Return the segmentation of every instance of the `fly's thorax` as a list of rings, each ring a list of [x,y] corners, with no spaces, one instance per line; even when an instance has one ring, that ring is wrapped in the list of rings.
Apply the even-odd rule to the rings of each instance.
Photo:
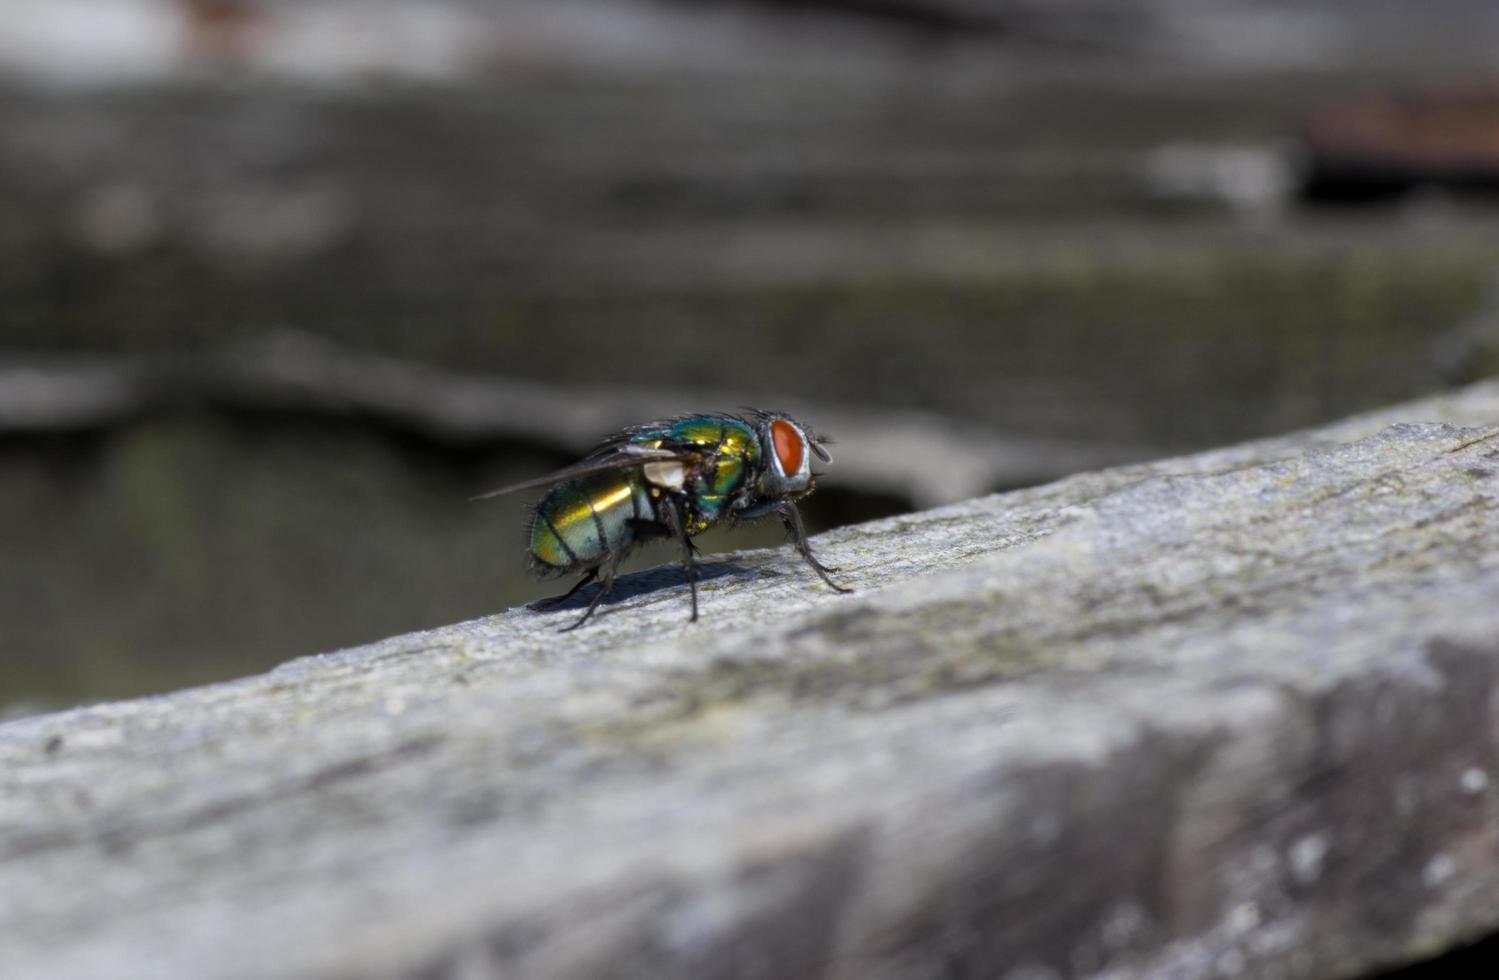
[[[648,487],[636,471],[618,471],[566,481],[553,487],[533,509],[530,540],[530,555],[541,571],[566,571],[599,564],[611,555],[623,553],[635,542],[633,520],[653,520],[652,503]]]
[[[730,513],[731,498],[719,495],[701,495],[688,500],[686,530],[690,537],[701,533],[720,521]]]
[[[737,455],[744,452],[758,453],[758,440],[756,430],[743,420],[732,416],[702,415],[682,418],[651,431],[651,435],[659,438],[661,443],[678,447],[690,447],[716,455]]]
[[[653,460],[642,465],[640,474],[658,508],[668,497],[682,507],[686,534],[697,535],[735,510],[743,500],[752,495],[763,464],[761,444],[757,431],[745,421],[736,417],[704,415],[685,418],[637,432],[631,442],[644,450],[678,450],[691,457],[687,459]],[[665,523],[664,513],[656,518]]]

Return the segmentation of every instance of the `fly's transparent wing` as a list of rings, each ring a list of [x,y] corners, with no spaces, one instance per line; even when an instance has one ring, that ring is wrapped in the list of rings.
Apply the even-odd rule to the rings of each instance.
[[[601,455],[591,457],[545,476],[499,488],[470,498],[472,500],[481,500],[520,491],[547,487],[576,478],[637,467],[653,462],[688,461],[694,455],[674,451],[625,445]]]

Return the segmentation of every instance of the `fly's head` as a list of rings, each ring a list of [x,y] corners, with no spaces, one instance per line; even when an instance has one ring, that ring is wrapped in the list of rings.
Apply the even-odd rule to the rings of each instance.
[[[812,471],[811,460],[814,455],[825,464],[832,460],[823,445],[824,439],[789,417],[775,413],[758,413],[756,420],[762,457],[766,462],[759,483],[757,495],[763,500],[794,500],[810,493],[815,485],[815,475]]]

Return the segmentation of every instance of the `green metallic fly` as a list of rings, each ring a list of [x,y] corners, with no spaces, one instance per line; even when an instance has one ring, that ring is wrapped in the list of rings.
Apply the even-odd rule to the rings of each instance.
[[[691,589],[692,621],[698,620],[696,548],[690,538],[726,519],[735,522],[776,514],[783,520],[799,553],[824,582],[838,592],[852,591],[833,582],[828,573],[838,570],[823,565],[812,555],[795,502],[814,490],[811,455],[830,463],[822,438],[783,414],[749,409],[745,415],[692,415],[631,427],[611,437],[580,462],[549,475],[482,494],[481,499],[523,490],[550,487],[531,513],[529,554],[533,568],[544,577],[582,571],[584,577],[563,595],[534,604],[532,608],[552,608],[597,579],[599,586],[581,617],[563,631],[575,629],[587,621],[613,585],[618,566],[637,544],[655,538],[672,537],[681,545],[683,570]]]

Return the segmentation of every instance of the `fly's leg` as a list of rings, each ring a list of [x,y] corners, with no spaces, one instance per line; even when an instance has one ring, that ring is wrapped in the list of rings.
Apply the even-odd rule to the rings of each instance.
[[[638,536],[642,538],[649,537],[679,537],[692,556],[701,556],[701,551],[692,540],[678,533],[668,518],[668,523],[664,524],[656,521],[638,520],[627,520],[627,524],[636,530]],[[680,525],[685,525],[685,519],[678,515]]]
[[[593,614],[601,600],[611,589],[615,579],[616,570],[623,556],[611,554],[610,558],[604,570],[600,576],[600,586],[591,599],[584,613],[577,621],[566,627],[562,628],[559,632],[568,632],[576,629],[583,625]]]
[[[671,533],[677,538],[682,547],[684,573],[690,587],[692,611],[690,621],[695,622],[698,618],[697,587],[698,569],[695,559],[696,549],[685,531],[685,520],[681,510],[681,503],[674,499],[668,499],[664,508]]]
[[[808,564],[814,569],[824,582],[837,592],[850,593],[852,589],[840,586],[831,580],[829,573],[840,569],[822,565],[812,554],[800,516],[794,504],[789,501],[777,509],[798,551]]]
[[[584,587],[595,580],[598,576],[598,571],[595,567],[589,569],[583,577],[570,589],[565,594],[541,599],[528,604],[527,608],[537,611],[545,611],[556,607],[564,603]]]

